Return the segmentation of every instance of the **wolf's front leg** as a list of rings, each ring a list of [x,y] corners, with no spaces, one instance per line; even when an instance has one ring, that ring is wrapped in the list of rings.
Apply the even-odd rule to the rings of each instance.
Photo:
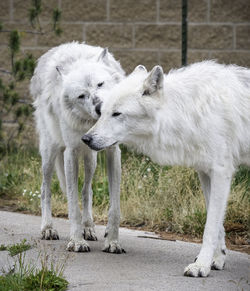
[[[125,253],[125,250],[121,246],[119,242],[119,235],[120,213],[120,194],[121,172],[121,154],[119,146],[114,146],[106,150],[107,156],[107,164],[109,184],[110,202],[110,206],[108,218],[108,223],[105,234],[106,239],[105,240],[105,245],[103,251],[106,252],[121,254],[119,253]]]
[[[211,173],[210,179],[211,183],[211,189],[208,208],[207,217],[203,238],[203,242],[201,250],[195,262],[191,264],[185,268],[184,275],[188,276],[197,277],[204,277],[208,276],[210,272],[213,259],[214,253],[218,244],[219,235],[223,222],[226,206],[228,195],[229,195],[230,187],[233,171],[231,171],[225,167],[220,167],[219,169],[215,170]]]
[[[66,184],[68,203],[68,208],[70,224],[70,241],[67,246],[67,250],[71,251],[80,252],[86,252],[91,251],[86,241],[82,237],[81,220],[81,216],[79,207],[78,202],[78,149],[66,148],[64,155],[64,160],[66,180]]]
[[[44,142],[41,138],[40,145],[40,150],[42,158],[42,173],[43,177],[41,189],[41,204],[42,220],[41,227],[42,239],[51,240],[55,240],[59,239],[58,232],[53,227],[52,221],[51,206],[51,189],[50,191],[51,180],[53,172],[56,155],[57,150],[56,146],[50,145],[51,144],[47,141]]]
[[[96,166],[97,153],[93,151],[88,148],[86,148],[84,154],[84,161],[85,179],[83,188],[82,192],[82,196],[83,212],[82,217],[83,231],[84,239],[89,240],[96,241],[97,237],[95,231],[95,226],[93,221],[92,212],[92,198],[93,194],[92,187],[92,182],[93,176],[95,172]]]

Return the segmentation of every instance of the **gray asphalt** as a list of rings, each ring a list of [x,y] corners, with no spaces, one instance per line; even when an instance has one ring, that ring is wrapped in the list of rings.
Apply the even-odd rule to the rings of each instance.
[[[0,244],[9,244],[19,242],[25,238],[32,243],[36,241],[36,247],[26,252],[26,260],[39,265],[38,254],[46,252],[51,256],[55,263],[66,260],[64,275],[70,283],[69,290],[132,290],[200,290],[250,290],[250,286],[247,280],[250,281],[250,264],[249,255],[229,250],[226,265],[224,271],[211,271],[209,278],[191,278],[183,276],[184,267],[193,261],[200,249],[200,244],[190,243],[178,241],[171,241],[155,239],[150,238],[155,234],[146,232],[120,228],[120,240],[127,253],[119,255],[113,254],[108,254],[101,251],[104,240],[104,226],[96,226],[97,235],[99,240],[96,242],[89,242],[91,249],[91,253],[72,253],[65,250],[68,239],[69,229],[69,222],[65,219],[54,219],[54,224],[59,233],[60,237],[60,241],[40,241],[40,217],[15,213],[0,211]],[[0,269],[5,268],[12,263],[6,251],[0,252]]]

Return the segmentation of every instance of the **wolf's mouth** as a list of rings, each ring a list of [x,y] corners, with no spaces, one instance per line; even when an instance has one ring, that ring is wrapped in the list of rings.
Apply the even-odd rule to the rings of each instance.
[[[94,144],[89,144],[88,146],[93,150],[98,151],[96,152],[103,150],[104,148],[105,147],[101,147]]]
[[[117,144],[119,142],[114,142],[114,143],[108,146],[102,147],[99,146],[94,144],[90,144],[88,145],[92,150],[99,151],[103,150],[107,148],[109,148]]]

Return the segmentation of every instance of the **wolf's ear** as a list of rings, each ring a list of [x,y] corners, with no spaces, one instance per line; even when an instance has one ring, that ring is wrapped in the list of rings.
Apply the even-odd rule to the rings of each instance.
[[[57,75],[58,79],[63,79],[65,73],[63,67],[61,66],[56,66]]]
[[[101,53],[98,57],[97,59],[98,63],[100,61],[104,63],[106,65],[118,72],[122,75],[123,75],[124,77],[125,73],[121,67],[119,62],[115,60],[112,54],[110,53],[109,52],[108,48],[104,48]]]
[[[117,72],[114,72],[112,75],[113,80],[117,83],[118,83],[122,80],[123,76],[123,75]]]
[[[60,66],[56,66],[56,69],[59,75],[62,76],[62,68]]]
[[[147,74],[147,70],[146,67],[142,65],[139,65],[136,67],[135,68],[132,73],[132,74],[140,72],[146,72]]]
[[[98,55],[97,61],[100,62],[98,61],[108,62],[108,48],[104,48],[99,56]]]
[[[164,72],[161,66],[155,66],[152,70],[149,75],[145,80],[143,86],[143,94],[144,96],[153,94],[154,93],[158,91],[163,89]]]

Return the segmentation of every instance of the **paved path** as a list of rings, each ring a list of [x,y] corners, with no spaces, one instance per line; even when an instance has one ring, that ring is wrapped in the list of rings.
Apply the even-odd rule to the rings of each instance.
[[[84,290],[113,290],[117,291],[130,290],[138,290],[142,291],[147,290],[194,290],[250,290],[250,286],[246,284],[246,280],[250,281],[249,273],[250,271],[250,256],[237,252],[229,251],[226,266],[224,271],[212,271],[208,278],[189,278],[182,275],[185,266],[194,260],[200,248],[199,244],[190,243],[178,241],[170,241],[147,238],[143,236],[151,236],[154,234],[120,228],[120,237],[122,245],[128,253],[119,255],[105,253],[101,252],[104,240],[103,236],[104,232],[104,226],[97,226],[97,233],[99,241],[95,242],[89,242],[91,249],[91,253],[70,253],[65,251],[69,230],[69,224],[68,220],[62,219],[54,219],[55,228],[59,231],[60,241],[39,241],[40,229],[40,217],[15,213],[0,211],[0,245],[19,242],[25,238],[28,240],[36,240],[38,243],[37,247],[27,251],[26,256],[27,260],[36,260],[40,248],[52,254],[56,261],[61,260],[68,254],[68,257],[64,274],[70,283],[69,290],[77,291]],[[9,258],[6,251],[0,252],[0,271],[8,262]],[[235,284],[239,284],[238,288]]]

